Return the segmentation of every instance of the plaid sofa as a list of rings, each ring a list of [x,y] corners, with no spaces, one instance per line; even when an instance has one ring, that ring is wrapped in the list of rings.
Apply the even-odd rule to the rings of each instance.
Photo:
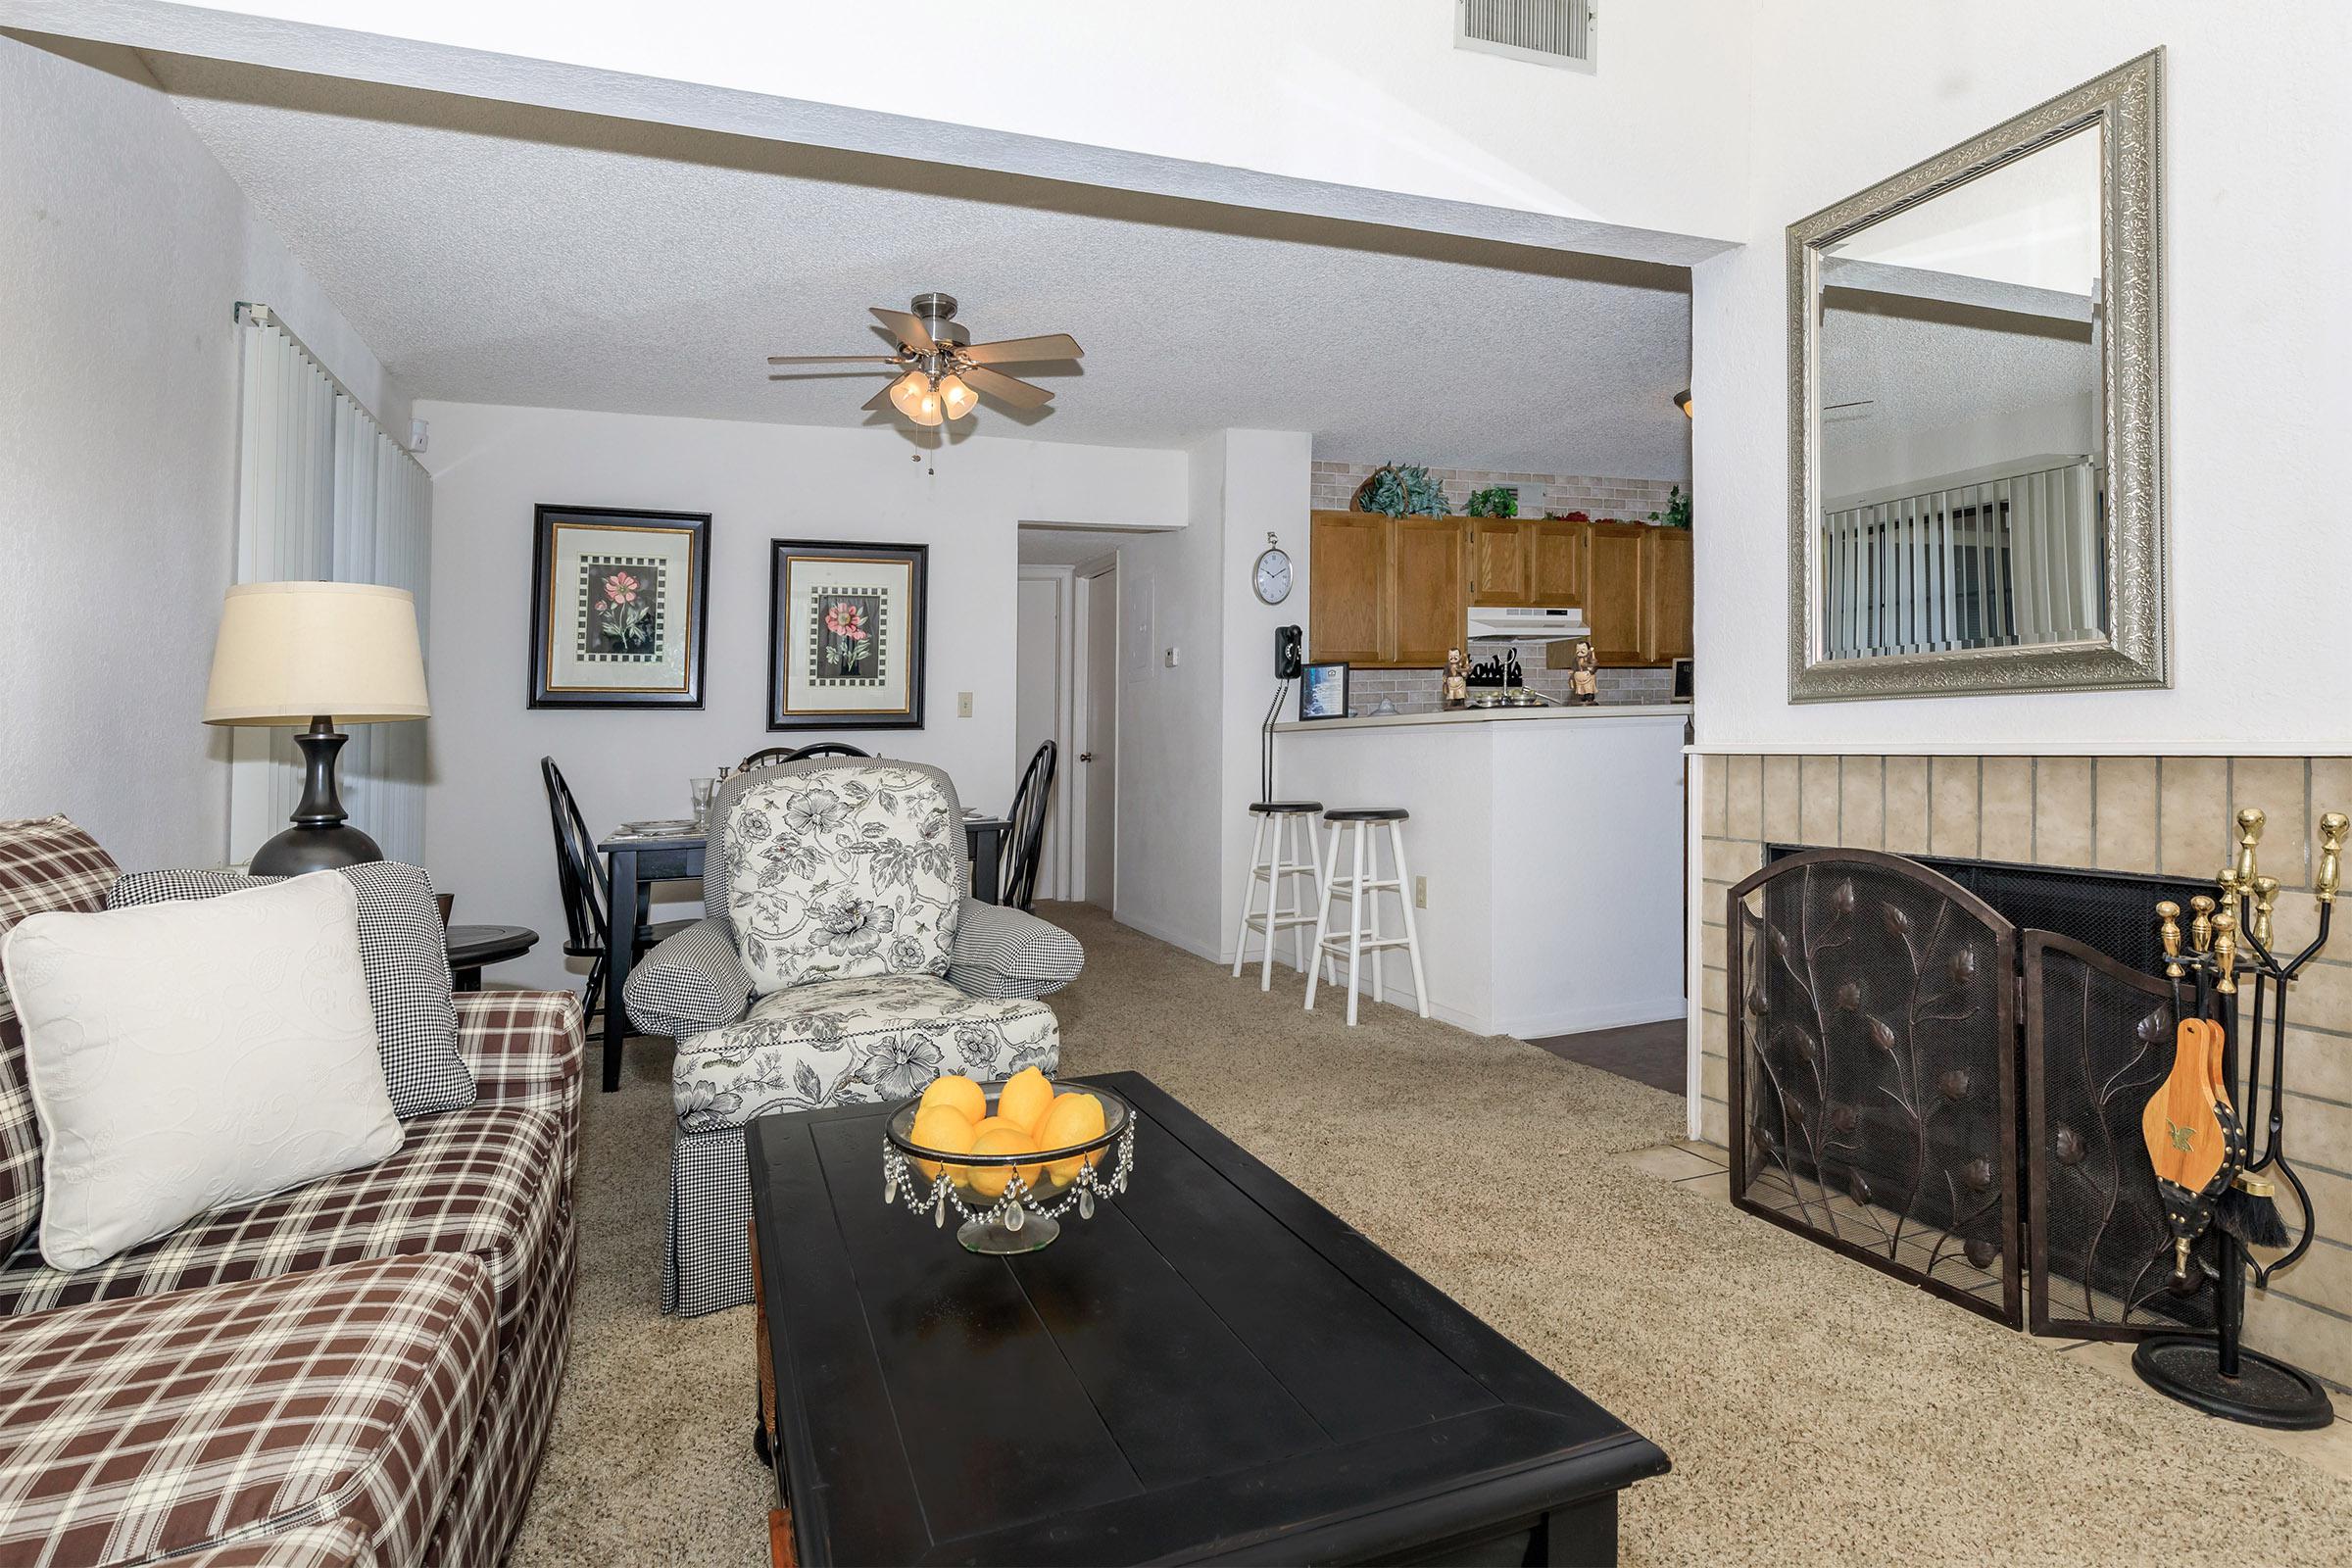
[[[459,1048],[478,1085],[474,1105],[409,1121],[405,1147],[376,1165],[200,1216],[179,1231],[79,1272],[52,1270],[38,1253],[41,1152],[13,1007],[0,990],[0,1565],[71,1568],[158,1563],[203,1568],[486,1568],[503,1560],[530,1492],[564,1368],[575,1255],[571,1210],[584,1024],[568,994],[507,992],[458,996]],[[102,909],[116,870],[103,851],[65,817],[0,823],[0,930],[40,909]]]

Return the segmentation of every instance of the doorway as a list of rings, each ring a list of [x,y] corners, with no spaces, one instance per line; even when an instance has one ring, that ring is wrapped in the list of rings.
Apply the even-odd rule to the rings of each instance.
[[[1020,565],[1016,586],[1016,639],[1015,767],[1022,770],[1045,743],[1053,742],[1058,754],[1055,783],[1048,802],[1039,858],[1036,896],[1053,901],[1068,897],[1068,801],[1073,788],[1071,600],[1074,574],[1068,565]]]
[[[1119,619],[1117,558],[1115,554],[1077,566],[1074,579],[1073,692],[1074,743],[1071,834],[1073,849],[1071,885],[1076,899],[1111,911],[1115,903]]]

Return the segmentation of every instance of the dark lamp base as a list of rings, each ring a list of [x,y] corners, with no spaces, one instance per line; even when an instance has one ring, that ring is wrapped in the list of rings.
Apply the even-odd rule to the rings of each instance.
[[[258,876],[291,876],[383,859],[382,853],[371,837],[355,827],[341,825],[292,826],[266,842],[251,859],[250,874]]]

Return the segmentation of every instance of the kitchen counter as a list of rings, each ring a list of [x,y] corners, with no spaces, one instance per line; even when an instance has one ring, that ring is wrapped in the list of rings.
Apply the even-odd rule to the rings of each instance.
[[[1408,870],[1426,901],[1417,912],[1433,1013],[1472,1032],[1535,1038],[1683,1016],[1683,744],[1688,703],[1605,707],[1446,711],[1282,724],[1274,741],[1274,799],[1313,799],[1328,808],[1404,807]],[[1409,968],[1392,955],[1379,988],[1389,1002],[1410,1004]],[[1294,946],[1287,932],[1276,948],[1278,961],[1291,960]],[[1396,905],[1383,897],[1383,928],[1394,930]]]
[[[1284,720],[1275,724],[1276,733],[1330,731],[1380,727],[1565,720],[1649,719],[1664,716],[1687,717],[1692,710],[1689,703],[1668,703],[1450,710],[1312,720]]]

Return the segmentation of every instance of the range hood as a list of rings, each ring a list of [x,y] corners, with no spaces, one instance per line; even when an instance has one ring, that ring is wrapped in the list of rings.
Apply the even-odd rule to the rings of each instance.
[[[1589,636],[1589,629],[1580,608],[1472,607],[1468,611],[1468,639],[1472,642],[1522,641],[1534,642],[1561,640]]]

